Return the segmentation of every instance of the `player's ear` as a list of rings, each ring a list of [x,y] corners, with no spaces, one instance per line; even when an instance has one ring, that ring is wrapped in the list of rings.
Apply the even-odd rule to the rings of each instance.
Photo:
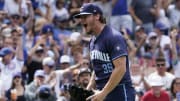
[[[102,23],[106,24],[106,19],[102,16],[104,15],[96,14],[94,15],[96,20],[100,21]]]
[[[94,16],[97,21],[100,20],[100,14],[94,14]]]
[[[100,15],[99,21],[104,24],[106,24],[106,18],[102,15]]]

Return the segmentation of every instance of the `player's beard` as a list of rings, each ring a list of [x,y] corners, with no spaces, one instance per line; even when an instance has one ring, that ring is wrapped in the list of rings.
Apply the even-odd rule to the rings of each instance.
[[[85,33],[88,35],[92,35],[93,31],[91,30]]]

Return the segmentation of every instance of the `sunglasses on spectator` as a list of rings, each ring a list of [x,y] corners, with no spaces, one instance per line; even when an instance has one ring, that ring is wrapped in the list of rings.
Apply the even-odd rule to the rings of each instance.
[[[13,78],[22,78],[20,76],[16,76]]]
[[[20,16],[14,15],[16,16],[11,16],[13,20],[14,19],[19,20],[20,18]]]
[[[176,85],[180,85],[180,82],[175,82]]]
[[[156,39],[158,37],[154,36],[149,39]]]
[[[36,50],[35,53],[38,54],[44,53],[44,50]]]
[[[83,64],[85,65],[89,65],[89,63],[84,62]]]
[[[37,76],[38,78],[43,79],[44,79],[44,76],[39,76],[41,75]]]
[[[164,67],[165,66],[164,62],[163,64],[156,64],[157,67]]]

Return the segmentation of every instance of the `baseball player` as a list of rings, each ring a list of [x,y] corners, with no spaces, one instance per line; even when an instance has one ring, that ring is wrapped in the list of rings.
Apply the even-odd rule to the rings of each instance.
[[[99,7],[93,4],[90,3],[83,5],[80,10],[80,13],[74,16],[76,18],[80,18],[83,25],[87,33],[93,35],[93,36],[90,42],[90,54],[91,62],[93,66],[94,72],[88,89],[95,83],[96,83],[96,87],[98,90],[91,96],[87,98],[87,100],[96,101],[135,101],[135,93],[130,77],[129,69],[129,65],[127,49],[127,45],[125,40],[120,32],[113,29],[107,25],[106,26],[102,11]]]

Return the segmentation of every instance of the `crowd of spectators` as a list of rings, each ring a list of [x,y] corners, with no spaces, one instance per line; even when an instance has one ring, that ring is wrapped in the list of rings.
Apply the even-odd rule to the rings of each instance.
[[[101,0],[0,0],[0,101],[71,101],[71,98],[64,85],[67,84],[75,84],[80,86],[85,89],[88,85],[90,78],[93,66],[90,65],[89,51],[88,46],[91,36],[85,32],[85,30],[81,24],[79,19],[74,19],[73,16],[79,12],[81,6],[87,3],[93,3],[99,6],[103,11],[104,16],[106,20],[106,24],[121,32],[127,43],[130,62],[130,66],[132,81],[136,91],[136,101],[175,101],[176,99],[180,99],[180,0]],[[43,94],[45,94],[47,98],[46,100],[42,100]]]

